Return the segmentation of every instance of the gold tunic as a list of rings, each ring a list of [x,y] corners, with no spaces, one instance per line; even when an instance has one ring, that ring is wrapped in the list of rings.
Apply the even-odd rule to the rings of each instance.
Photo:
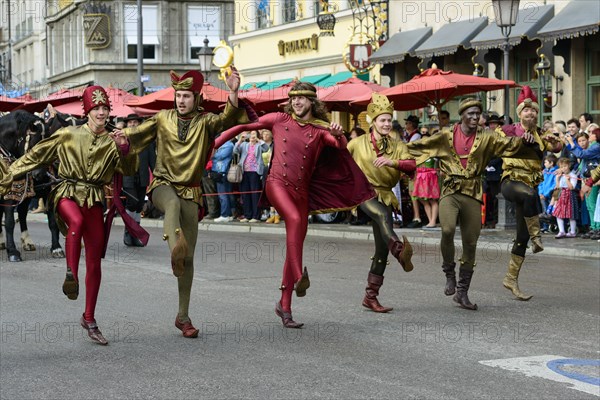
[[[520,157],[532,159],[540,159],[533,146],[524,145],[522,139],[517,137],[509,138],[497,134],[492,131],[478,129],[473,145],[467,158],[467,166],[463,168],[459,156],[455,150],[453,143],[453,130],[449,128],[443,128],[439,134],[408,143],[407,147],[410,154],[416,158],[417,166],[433,156],[439,159],[439,167],[443,177],[442,189],[440,199],[444,197],[458,192],[482,202],[482,177],[486,167],[491,159],[501,157]]]
[[[104,200],[103,186],[111,183],[114,173],[132,174],[137,170],[137,157],[131,152],[127,157],[123,157],[114,140],[106,133],[94,134],[86,124],[78,127],[66,127],[59,130],[50,137],[40,142],[27,153],[12,164],[9,169],[13,176],[18,177],[41,166],[50,165],[54,160],[59,160],[58,175],[62,180],[51,191],[49,199],[55,208],[60,198],[69,198],[73,200],[82,208],[85,204],[91,206]],[[64,224],[59,219],[59,226],[62,232],[66,232]]]
[[[152,142],[156,140],[157,157],[155,168],[153,172],[154,178],[148,189],[148,193],[161,185],[171,185],[180,198],[192,200],[202,206],[202,196],[201,183],[202,173],[208,160],[215,136],[223,131],[236,125],[250,122],[244,109],[234,107],[228,102],[223,113],[217,115],[209,113],[199,114],[191,120],[187,134],[183,141],[178,138],[178,116],[176,110],[165,110],[161,111],[137,127],[127,128],[122,131],[129,138],[131,152],[138,154]]]
[[[0,196],[1,196],[5,193],[11,188],[12,184],[12,175],[9,171],[8,166],[3,162],[1,158],[0,159]]]
[[[355,161],[377,193],[379,202],[397,209],[400,207],[396,195],[392,192],[392,188],[397,184],[402,173],[396,168],[386,166],[378,168],[373,165],[373,161],[378,157],[373,147],[370,134],[365,134],[348,142],[347,148]],[[412,158],[405,143],[399,140],[389,137],[389,148],[384,156],[391,160],[404,160]]]
[[[543,181],[543,164],[541,158],[532,159],[503,158],[503,167],[502,181],[506,178],[524,183],[533,188]],[[542,152],[547,151],[553,151],[554,145],[549,142],[542,139],[537,129],[530,132],[534,137],[537,145]],[[523,130],[519,124],[517,127],[521,131]],[[505,134],[502,130],[502,134],[505,135]]]

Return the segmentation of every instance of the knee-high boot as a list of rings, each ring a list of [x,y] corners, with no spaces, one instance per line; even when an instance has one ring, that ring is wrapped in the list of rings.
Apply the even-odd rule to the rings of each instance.
[[[456,262],[448,263],[443,262],[442,269],[445,274],[446,278],[446,284],[444,290],[444,295],[449,296],[455,294],[456,290],[456,275],[455,268]]]
[[[524,261],[524,257],[515,254],[511,254],[511,258],[509,264],[508,271],[503,280],[503,286],[508,289],[512,291],[512,292],[518,300],[527,301],[533,297],[530,295],[526,295],[520,291],[518,284],[518,279],[521,267]]]
[[[456,293],[453,299],[456,302],[463,308],[471,310],[477,310],[477,305],[471,303],[468,297],[468,292],[470,285],[473,273],[473,268],[468,268],[461,264],[459,271],[459,278],[457,286]]]
[[[382,313],[386,313],[394,309],[393,308],[383,307],[379,302],[377,298],[379,294],[379,290],[383,283],[384,277],[369,272],[368,278],[368,282],[367,286],[365,290],[366,291],[365,296],[362,303],[363,306],[370,309],[375,312]]]
[[[524,217],[530,238],[532,246],[532,252],[537,253],[543,251],[544,249],[541,238],[540,224],[538,215],[531,217]]]

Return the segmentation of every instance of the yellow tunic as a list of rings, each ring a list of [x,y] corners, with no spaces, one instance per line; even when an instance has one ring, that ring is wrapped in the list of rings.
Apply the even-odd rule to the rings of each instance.
[[[87,124],[77,127],[68,127],[60,129],[49,138],[41,141],[27,153],[16,161],[10,167],[10,171],[14,177],[18,177],[41,166],[51,165],[55,160],[59,160],[58,175],[62,180],[51,191],[49,199],[55,208],[60,198],[69,198],[73,200],[81,207],[85,205],[91,206],[96,203],[101,203],[104,198],[103,186],[111,183],[115,172],[126,174],[134,173],[137,168],[137,157],[131,153],[126,157],[122,156],[114,140],[105,133],[99,135],[92,133]],[[62,232],[66,232],[64,224],[59,219],[59,226]]]
[[[12,184],[12,174],[9,172],[8,167],[0,158],[0,196],[1,196],[5,193],[11,188]]]
[[[533,188],[543,181],[543,166],[542,159],[540,157],[533,159],[503,158],[503,167],[502,181],[506,178],[524,183]],[[542,139],[537,129],[535,131],[529,132],[534,136],[536,144],[543,151],[553,151],[554,145],[551,143]],[[524,130],[518,125],[519,131]]]
[[[482,202],[482,177],[486,167],[491,159],[501,157],[521,157],[531,159],[540,159],[533,146],[524,145],[522,139],[517,137],[507,138],[488,130],[478,130],[472,147],[468,156],[466,168],[462,167],[459,156],[453,146],[453,129],[443,128],[439,134],[408,143],[407,147],[411,155],[415,157],[417,166],[432,157],[438,158],[440,171],[443,177],[442,189],[440,199],[444,197],[458,192]]]
[[[397,209],[400,207],[396,196],[392,191],[392,189],[398,182],[402,173],[398,169],[386,166],[378,168],[373,165],[373,161],[378,157],[374,150],[370,134],[365,134],[348,142],[347,148],[355,161],[377,193],[379,202]],[[412,158],[405,143],[390,137],[389,142],[390,149],[387,150],[385,157],[391,160],[403,160]]]
[[[138,154],[156,139],[157,156],[156,165],[153,172],[154,178],[147,191],[150,192],[160,185],[171,185],[180,198],[191,200],[202,206],[202,199],[201,180],[203,171],[208,160],[215,136],[227,129],[239,124],[250,122],[244,109],[234,107],[228,102],[223,113],[217,115],[209,113],[196,115],[191,121],[185,141],[180,140],[178,134],[178,118],[176,110],[165,110],[161,111],[137,127],[123,129],[124,134],[128,137],[131,151]]]

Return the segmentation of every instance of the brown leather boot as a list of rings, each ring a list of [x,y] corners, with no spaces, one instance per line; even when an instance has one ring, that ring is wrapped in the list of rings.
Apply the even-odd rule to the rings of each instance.
[[[443,263],[442,268],[446,276],[446,283],[444,291],[445,296],[449,296],[455,294],[456,290],[456,276],[455,269],[456,263],[452,262],[453,263]]]
[[[518,284],[518,279],[519,275],[524,259],[525,258],[515,254],[511,254],[511,258],[509,264],[508,271],[503,280],[503,286],[508,289],[511,290],[517,299],[523,301],[528,301],[533,297],[530,295],[526,295],[520,291]]]
[[[181,277],[184,273],[185,268],[184,263],[188,248],[187,242],[184,235],[179,228],[174,231],[178,237],[176,244],[173,249],[171,255],[171,260],[173,275],[176,277]]]
[[[387,307],[383,307],[378,301],[377,297],[379,294],[379,290],[383,283],[384,277],[369,273],[368,278],[368,284],[365,290],[366,292],[365,296],[362,303],[363,306],[370,309],[375,312],[382,313],[386,313],[394,309],[393,308]]]
[[[525,222],[529,233],[532,246],[532,252],[537,253],[543,251],[544,249],[542,242],[541,235],[540,227],[539,216],[535,216],[533,217],[524,217]]]
[[[179,316],[177,316],[175,322],[175,327],[182,331],[182,333],[183,337],[190,338],[197,338],[198,336],[199,330],[194,327],[189,319],[185,322],[181,322],[179,318]]]
[[[476,304],[471,303],[468,297],[468,292],[470,285],[471,279],[474,272],[472,268],[466,268],[461,265],[459,272],[459,278],[456,293],[453,299],[456,302],[463,308],[470,310],[477,310],[478,308]]]
[[[393,237],[389,239],[388,248],[391,254],[396,258],[397,258],[403,268],[407,272],[412,271],[414,267],[411,261],[413,250],[405,235],[402,235],[403,241],[401,243],[399,239]]]

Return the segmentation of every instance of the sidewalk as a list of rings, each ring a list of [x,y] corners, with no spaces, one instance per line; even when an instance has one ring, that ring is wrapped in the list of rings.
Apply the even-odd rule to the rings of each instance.
[[[542,238],[544,243],[545,250],[535,256],[554,256],[563,257],[568,259],[589,258],[600,260],[600,243],[594,240],[577,238],[573,239],[555,239],[553,234],[544,234]],[[339,241],[350,240],[364,240],[373,241],[371,225],[357,226],[345,224],[333,224],[311,223],[308,227],[308,237],[321,237]],[[217,223],[210,221],[201,221],[198,226],[200,232],[223,232],[273,234],[285,235],[285,222],[277,225],[261,223],[242,223],[237,221],[226,223]],[[492,257],[499,252],[510,251],[514,235],[514,230],[486,229],[481,231],[481,235],[478,243],[478,253],[488,257]],[[439,251],[439,244],[442,230],[432,230],[396,228],[395,232],[400,236],[405,234],[415,249],[415,254],[424,251],[428,253]],[[146,227],[162,228],[163,221],[158,219],[142,219],[141,226]],[[47,222],[45,214],[28,214],[28,222],[36,222],[43,223]],[[460,247],[460,229],[456,230],[455,243]],[[114,226],[123,226],[122,220],[117,216],[114,221]],[[526,256],[533,256],[529,250]],[[461,251],[457,249],[457,256]]]

